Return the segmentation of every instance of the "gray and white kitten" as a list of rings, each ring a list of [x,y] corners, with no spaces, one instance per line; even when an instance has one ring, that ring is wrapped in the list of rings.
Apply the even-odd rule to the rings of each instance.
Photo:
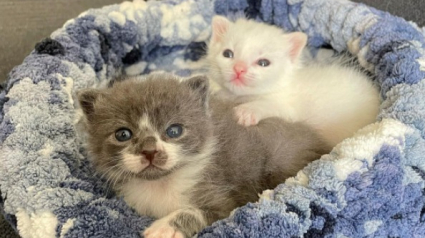
[[[209,98],[209,86],[207,77],[197,76],[184,80],[171,75],[156,73],[144,78],[140,77],[130,78],[114,84],[111,88],[85,90],[79,94],[79,101],[87,120],[88,130],[88,144],[94,164],[100,173],[108,179],[116,192],[133,208],[141,214],[160,218],[143,232],[144,237],[190,237],[216,220],[227,217],[233,209],[258,199],[258,194],[264,190],[273,188],[295,174],[310,162],[329,152],[329,148],[311,128],[301,123],[289,123],[277,118],[267,118],[254,127],[239,126],[233,118],[234,103],[215,98]]]

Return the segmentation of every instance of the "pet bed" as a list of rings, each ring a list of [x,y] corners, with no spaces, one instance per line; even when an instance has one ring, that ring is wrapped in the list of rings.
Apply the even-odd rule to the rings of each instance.
[[[152,222],[151,218],[139,216],[120,199],[113,196],[102,181],[95,175],[74,125],[79,116],[75,111],[75,91],[88,87],[100,87],[119,74],[135,75],[148,73],[154,70],[166,70],[184,76],[202,72],[201,58],[205,52],[205,43],[210,35],[210,22],[213,15],[218,14],[227,16],[241,14],[281,27],[289,31],[299,30],[309,34],[309,46],[314,48],[329,46],[338,51],[347,50],[358,57],[360,64],[374,75],[374,81],[379,85],[383,101],[377,122],[362,129],[355,135],[336,146],[331,153],[314,162],[273,190],[265,191],[258,201],[237,209],[226,219],[217,222],[198,233],[201,237],[425,237],[425,139],[425,82],[424,33],[415,24],[363,5],[341,0],[206,0],[136,1],[88,11],[69,21],[47,39],[39,43],[23,63],[12,71],[4,91],[0,95],[0,169],[1,207],[5,217],[17,230],[22,237],[138,237],[140,232]]]

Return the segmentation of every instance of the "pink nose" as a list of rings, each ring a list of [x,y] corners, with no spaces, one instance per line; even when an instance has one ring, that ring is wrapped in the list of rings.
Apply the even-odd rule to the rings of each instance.
[[[237,62],[234,66],[233,68],[238,77],[241,76],[246,73],[247,69],[247,68],[245,64],[241,62]]]
[[[148,161],[152,163],[152,162],[155,157],[155,154],[159,151],[153,150],[144,150],[140,153],[142,153]]]

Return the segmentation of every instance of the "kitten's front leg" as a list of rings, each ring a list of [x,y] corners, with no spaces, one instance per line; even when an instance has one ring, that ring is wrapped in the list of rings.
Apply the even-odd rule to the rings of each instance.
[[[207,225],[206,220],[204,213],[200,210],[196,208],[184,208],[176,211],[156,221],[142,233],[145,238],[183,238],[192,236],[198,232]]]
[[[265,101],[252,101],[254,102],[245,103],[234,107],[234,112],[239,125],[248,126],[256,125],[263,119],[270,117],[271,111],[270,104]]]

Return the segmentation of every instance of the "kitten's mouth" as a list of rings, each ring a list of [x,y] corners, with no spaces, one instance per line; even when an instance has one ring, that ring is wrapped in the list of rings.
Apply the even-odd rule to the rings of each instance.
[[[235,75],[234,75],[230,81],[232,85],[239,87],[247,86],[246,85],[246,83],[244,78],[243,77],[239,77]]]
[[[144,168],[141,172],[143,172],[149,170],[165,170],[161,168],[156,165],[152,164],[154,163],[149,163],[149,165]]]
[[[171,170],[167,170],[160,168],[156,166],[151,163],[141,171],[135,175],[139,178],[147,180],[155,180],[167,175],[171,173],[173,171]]]

